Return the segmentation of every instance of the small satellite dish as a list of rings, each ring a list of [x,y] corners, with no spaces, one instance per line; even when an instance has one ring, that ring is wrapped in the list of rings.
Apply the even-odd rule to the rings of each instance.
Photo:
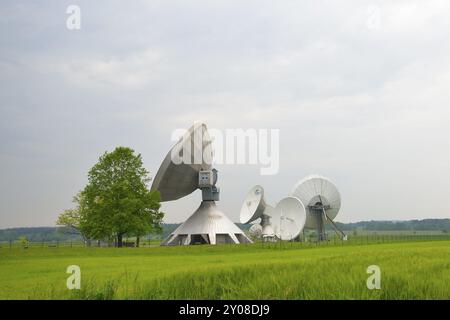
[[[272,212],[274,208],[270,205],[266,204],[264,196],[264,190],[262,186],[256,185],[248,192],[246,196],[240,212],[240,222],[244,224],[250,223],[260,219],[261,233],[263,239],[268,240],[273,240],[275,236],[271,223],[271,218]]]
[[[248,193],[241,208],[240,215],[240,219],[241,223],[250,223],[260,219],[261,233],[264,241],[271,241],[277,238],[283,240],[291,240],[297,237],[303,229],[306,218],[306,212],[304,207],[300,200],[294,197],[288,197],[281,200],[275,208],[267,204],[264,197],[264,190],[262,186],[256,184]]]
[[[159,191],[162,202],[176,200],[188,195],[198,189],[202,190],[202,201],[198,209],[181,225],[163,241],[162,245],[215,244],[220,243],[246,243],[251,241],[227,216],[216,207],[215,201],[219,201],[219,190],[216,186],[218,174],[217,170],[212,167],[212,153],[211,140],[205,124],[198,123],[193,125],[167,154],[160,167],[153,182],[151,189]]]
[[[304,205],[306,209],[306,217],[305,228],[316,229],[318,234],[318,241],[326,240],[325,223],[330,223],[338,234],[344,238],[347,236],[340,230],[337,227],[333,221],[339,212],[341,205],[341,197],[336,185],[327,178],[317,175],[311,175],[299,181],[292,190],[291,195],[298,198]]]
[[[256,238],[261,238],[262,236],[262,228],[260,224],[254,223],[256,224],[252,224],[248,231],[248,233],[251,237]]]
[[[274,209],[267,205],[264,198],[264,190],[262,186],[256,184],[247,194],[245,200],[241,208],[240,215],[240,222],[244,224],[250,223],[256,220],[262,216],[266,210]]]
[[[282,240],[292,240],[299,236],[305,225],[306,217],[306,210],[302,202],[298,198],[294,197],[286,197],[281,200],[276,206],[273,211],[272,218],[271,220],[274,231],[278,238]]]

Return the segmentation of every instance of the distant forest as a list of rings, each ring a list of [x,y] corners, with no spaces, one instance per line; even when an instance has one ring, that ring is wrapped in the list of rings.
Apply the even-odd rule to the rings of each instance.
[[[426,219],[422,220],[396,221],[365,221],[353,223],[348,223],[346,224],[337,222],[336,225],[340,228],[346,231],[360,230],[365,231],[439,231],[447,233],[450,233],[450,219]]]
[[[361,231],[438,231],[450,233],[450,219],[427,219],[423,220],[397,221],[365,221],[353,223],[342,223],[336,222],[337,226],[344,231],[352,231],[356,230]],[[61,227],[32,227],[28,228],[13,228],[0,230],[0,241],[18,240],[21,237],[25,237],[30,241],[77,241],[81,240],[80,235]],[[158,239],[165,238],[181,224],[163,224],[163,233],[157,235],[151,234],[146,237],[148,239]],[[237,224],[242,230],[248,230],[251,224]]]

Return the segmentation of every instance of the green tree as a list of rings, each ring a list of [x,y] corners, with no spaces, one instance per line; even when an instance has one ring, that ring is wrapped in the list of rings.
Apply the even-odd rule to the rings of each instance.
[[[76,209],[68,209],[66,210],[65,210],[59,215],[57,220],[56,223],[57,226],[63,226],[73,230],[79,230],[80,215],[79,211]]]
[[[88,184],[82,192],[83,196],[82,207],[80,218],[80,228],[86,232],[94,239],[106,239],[110,241],[116,240],[118,247],[122,246],[124,236],[141,236],[150,232],[159,231],[163,213],[159,211],[160,205],[160,197],[157,191],[149,191],[147,185],[150,180],[148,171],[143,166],[141,154],[136,155],[132,149],[124,147],[117,147],[112,153],[105,152],[94,166],[88,173]]]
[[[84,212],[86,206],[85,203],[85,198],[83,192],[79,192],[75,197],[74,195],[73,201],[76,205],[75,209],[71,209],[65,210],[59,215],[55,225],[65,227],[65,231],[70,234],[77,233],[81,234],[82,238],[86,241],[90,240],[89,239],[89,230],[86,228],[82,228],[82,224],[81,222]]]

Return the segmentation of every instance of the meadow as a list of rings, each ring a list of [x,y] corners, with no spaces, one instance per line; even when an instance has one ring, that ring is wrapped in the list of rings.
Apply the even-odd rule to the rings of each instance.
[[[337,243],[317,246],[291,242],[266,245],[268,244],[136,248],[54,247],[0,248],[0,299],[450,299],[450,240],[429,241],[402,242],[348,243],[344,245]],[[81,290],[68,290],[66,286],[66,268],[70,265],[78,265],[81,269]],[[369,275],[366,271],[369,265],[378,265],[381,270],[381,290],[369,290],[365,284]]]

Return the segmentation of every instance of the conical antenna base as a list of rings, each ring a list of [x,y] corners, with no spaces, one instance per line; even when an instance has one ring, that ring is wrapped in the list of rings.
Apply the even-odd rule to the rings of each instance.
[[[240,229],[221,211],[217,208],[214,201],[202,201],[200,207],[181,225],[168,237],[163,241],[161,245],[180,245],[203,244],[211,244],[232,243],[236,244],[243,243],[251,243],[252,241],[246,236],[244,232]]]

